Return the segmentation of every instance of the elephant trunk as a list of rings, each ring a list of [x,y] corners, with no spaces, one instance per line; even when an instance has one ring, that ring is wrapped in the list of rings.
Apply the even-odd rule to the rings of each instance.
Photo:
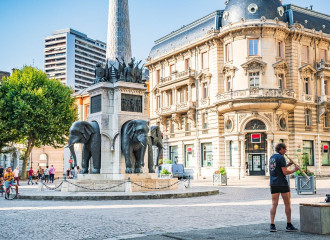
[[[70,144],[69,147],[70,151],[74,161],[74,167],[78,166],[77,165],[76,155],[74,149],[74,144]]]

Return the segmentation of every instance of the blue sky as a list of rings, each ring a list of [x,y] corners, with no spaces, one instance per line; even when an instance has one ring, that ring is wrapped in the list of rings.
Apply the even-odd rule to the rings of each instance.
[[[12,68],[21,68],[24,64],[28,65],[32,65],[34,59],[34,66],[43,69],[43,38],[51,35],[52,31],[70,27],[86,34],[91,38],[106,41],[107,31],[108,0],[0,0],[0,70],[5,71],[11,71]],[[140,60],[146,59],[155,40],[216,10],[224,9],[225,5],[224,0],[129,0],[133,56]],[[314,10],[322,12],[330,15],[329,0],[283,0],[283,4],[290,3],[304,7],[314,4]]]

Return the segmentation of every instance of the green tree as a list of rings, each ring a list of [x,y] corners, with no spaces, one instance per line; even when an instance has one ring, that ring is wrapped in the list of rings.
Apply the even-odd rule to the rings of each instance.
[[[46,74],[40,70],[29,66],[25,66],[20,70],[16,70],[11,77],[4,79],[0,86],[0,129],[5,129],[5,132],[0,132],[0,135],[5,134],[16,141],[24,141],[26,145],[26,149],[23,162],[22,174],[26,178],[28,160],[30,153],[34,146],[45,145],[53,146],[55,148],[62,147],[66,142],[70,127],[77,118],[77,109],[74,103],[76,99],[71,96],[73,92],[71,88],[63,85],[57,80],[48,78]]]

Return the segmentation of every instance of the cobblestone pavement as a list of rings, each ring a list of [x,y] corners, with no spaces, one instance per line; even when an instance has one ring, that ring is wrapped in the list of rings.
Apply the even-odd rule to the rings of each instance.
[[[236,226],[254,225],[258,229],[264,231],[269,222],[270,196],[268,184],[269,180],[264,177],[248,177],[241,181],[229,179],[228,186],[217,187],[221,193],[214,196],[196,198],[124,201],[81,201],[77,202],[65,201],[38,201],[18,200],[8,201],[0,197],[0,211],[2,227],[1,238],[6,239],[123,239],[141,237],[150,235],[163,234],[169,233],[173,236],[177,232],[187,232],[195,230],[225,229]],[[326,193],[330,193],[330,179],[322,179],[317,181],[317,195],[297,195],[292,187],[292,215],[293,223],[299,226],[299,203],[305,202],[320,202],[324,201]],[[285,222],[285,218],[283,202],[281,201],[277,214],[277,221]],[[193,181],[193,186],[213,186],[209,180]],[[36,187],[28,186],[22,181],[22,187],[31,191],[36,191]],[[291,187],[295,181],[291,180]]]

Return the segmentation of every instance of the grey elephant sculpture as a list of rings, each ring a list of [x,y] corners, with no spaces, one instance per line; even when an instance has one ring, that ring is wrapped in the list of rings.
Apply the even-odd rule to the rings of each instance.
[[[142,120],[131,120],[123,125],[121,132],[121,148],[125,158],[126,168],[126,173],[143,173],[142,168],[144,165],[144,158],[147,145],[149,128],[149,122]],[[133,169],[133,161],[134,157],[135,159],[134,172]]]
[[[69,132],[69,136],[68,147],[74,160],[74,165],[77,166],[77,162],[76,157],[74,150],[74,143],[84,143],[82,154],[82,165],[81,174],[85,174],[88,173],[89,163],[91,156],[93,159],[93,174],[99,174],[101,166],[101,136],[99,126],[97,122],[91,122],[91,123],[83,121],[76,121],[71,125]]]
[[[150,132],[150,136],[148,136],[148,163],[149,173],[155,173],[154,166],[158,166],[159,158],[160,155],[163,148],[162,135],[161,131],[159,126],[152,126]],[[153,156],[153,151],[152,146],[156,146],[158,148],[158,152],[157,156],[156,163],[154,163]]]

